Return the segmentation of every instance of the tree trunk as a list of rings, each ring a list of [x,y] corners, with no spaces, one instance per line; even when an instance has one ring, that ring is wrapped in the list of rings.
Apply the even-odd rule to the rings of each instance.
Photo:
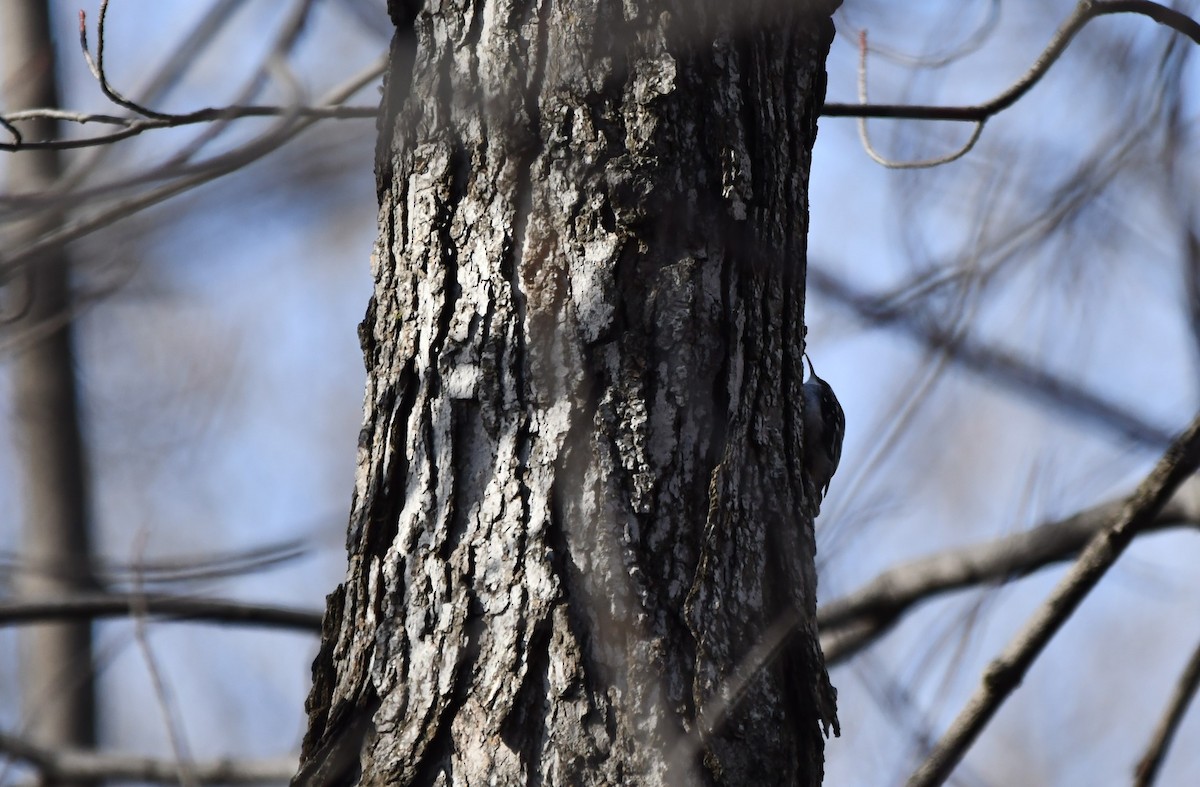
[[[369,376],[348,542],[349,576],[330,597],[298,784],[820,784],[824,734],[836,723],[834,698],[816,638],[813,518],[819,499],[800,471],[804,451],[800,409],[808,174],[832,30],[830,3],[559,0],[443,0],[417,12],[401,1],[390,4],[398,29],[384,101],[377,169],[381,230],[374,260],[376,290],[360,331]]]
[[[19,595],[45,600],[95,588],[91,564],[86,466],[80,427],[75,365],[69,261],[65,250],[47,252],[0,280],[0,318],[20,348],[14,355],[15,430],[22,469],[23,524],[21,549],[26,571],[17,572],[16,590]],[[95,707],[91,624],[78,622],[38,624],[20,633],[20,669],[23,712],[22,731],[34,743],[48,747],[91,748],[95,743]],[[54,49],[50,33],[49,0],[7,0],[0,16],[0,77],[6,110],[58,107]],[[10,197],[51,190],[61,173],[57,151],[39,150],[5,154]],[[8,222],[0,239],[0,249],[20,249],[60,224],[62,217],[57,210],[46,210],[27,218]],[[18,123],[24,138],[36,141],[58,138],[56,123],[46,118]],[[64,780],[49,780],[50,787],[65,787]]]

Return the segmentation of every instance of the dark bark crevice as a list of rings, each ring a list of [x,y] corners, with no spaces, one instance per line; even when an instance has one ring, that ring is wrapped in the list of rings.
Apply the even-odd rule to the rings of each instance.
[[[434,731],[412,768],[412,784],[436,784],[444,778],[452,784],[455,780],[452,756],[454,752],[454,723],[464,705],[470,697],[474,682],[484,624],[478,598],[468,591],[468,612],[464,627],[465,644],[458,654],[454,669],[453,690],[442,708],[436,721],[430,720],[422,727]],[[396,766],[386,763],[382,765],[385,773]]]
[[[524,659],[525,673],[511,707],[500,725],[500,736],[509,747],[520,753],[521,759],[526,768],[526,785],[541,785],[542,780],[538,764],[546,741],[549,698],[548,671],[550,667],[552,624],[548,618],[538,622],[530,632]]]

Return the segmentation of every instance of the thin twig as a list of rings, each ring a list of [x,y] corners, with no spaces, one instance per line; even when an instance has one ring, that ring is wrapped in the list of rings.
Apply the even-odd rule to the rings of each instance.
[[[134,623],[134,639],[142,655],[163,720],[176,765],[178,783],[183,787],[195,787],[196,781],[193,774],[191,753],[177,711],[177,705],[173,698],[156,657],[150,645],[147,633],[147,609],[139,572],[135,571],[135,584],[130,606],[130,613]],[[141,562],[149,532],[143,527],[135,540],[135,565]]]
[[[259,106],[231,106],[205,110],[165,121],[127,118],[118,119],[123,127],[120,131],[84,138],[0,143],[0,151],[18,152],[29,150],[51,149],[64,150],[102,146],[133,137],[150,130],[254,117],[280,117],[291,116],[313,119],[362,119],[375,118],[378,114],[378,107],[358,106],[307,106],[295,107],[263,105]],[[62,117],[61,119],[77,123],[100,122],[113,124],[104,116],[75,113],[75,117]],[[40,115],[49,116],[49,110],[31,110],[23,113],[28,118]],[[7,127],[12,114],[0,118],[0,123]]]
[[[104,0],[100,8],[98,27],[97,55],[93,58],[88,42],[85,12],[79,11],[79,36],[84,58],[106,97],[114,103],[135,113],[138,117],[123,117],[99,113],[72,112],[49,108],[26,109],[0,116],[0,125],[13,136],[12,142],[0,143],[0,151],[14,152],[49,149],[62,150],[102,146],[133,137],[149,130],[228,121],[249,117],[288,117],[344,119],[375,118],[379,107],[363,106],[349,107],[324,105],[310,106],[244,105],[240,100],[229,106],[206,108],[187,113],[166,113],[151,109],[127,97],[111,86],[104,68],[105,26],[108,2]],[[11,123],[33,119],[54,119],[81,125],[91,123],[119,126],[119,131],[78,139],[25,140]],[[272,55],[275,59],[294,45],[312,0],[307,0],[290,21]],[[256,89],[252,86],[242,93],[248,95]],[[276,63],[271,66],[278,73],[280,64]]]
[[[986,669],[979,687],[947,731],[908,782],[908,787],[930,787],[943,784],[1003,702],[1022,681],[1032,663],[1141,530],[1151,525],[1180,484],[1200,468],[1200,415],[1197,415],[1182,435],[1176,440],[1126,504],[1111,526],[1094,537],[1071,569],[1029,621],[1004,650]]]
[[[1134,783],[1135,787],[1151,787],[1155,782],[1167,751],[1190,703],[1200,688],[1200,645],[1192,655],[1179,680],[1166,712],[1156,728],[1145,754],[1136,766]]]
[[[170,120],[179,116],[166,113],[161,113],[143,106],[127,98],[114,89],[109,83],[104,69],[105,27],[108,5],[108,0],[101,0],[98,17],[97,36],[97,54],[94,60],[88,45],[86,19],[84,10],[79,10],[79,39],[84,58],[92,74],[97,80],[104,95],[112,102],[144,117],[162,120]]]
[[[907,162],[888,159],[877,152],[870,139],[867,127],[867,117],[861,116],[856,119],[860,140],[868,156],[878,164],[891,169],[916,169],[931,168],[952,162],[966,155],[974,146],[980,137],[985,124],[983,119],[976,121],[972,132],[966,143],[957,150],[938,157]],[[866,105],[868,101],[867,76],[867,34],[865,30],[859,32],[859,47],[860,53],[858,77],[858,88],[860,105]]]
[[[302,117],[289,124],[283,122],[245,146],[184,170],[193,174],[117,204],[91,216],[70,223],[44,236],[36,242],[3,259],[0,263],[6,273],[31,263],[48,251],[84,237],[121,219],[164,201],[197,186],[238,170],[247,164],[276,150],[282,145],[313,125],[318,119],[310,117]],[[361,72],[326,95],[325,102],[335,103],[356,92],[382,73],[386,66],[386,56],[382,56]],[[63,318],[69,320],[70,314]]]
[[[234,106],[207,109],[169,119],[124,118],[101,114],[94,114],[45,109],[34,109],[6,114],[0,118],[0,125],[15,132],[9,122],[43,118],[56,119],[80,124],[95,123],[121,126],[122,130],[106,134],[77,139],[37,140],[19,140],[13,143],[0,143],[0,151],[16,152],[49,149],[66,150],[100,146],[136,136],[148,130],[168,128],[253,117],[297,117],[311,119],[356,119],[373,118],[378,115],[378,107],[356,106],[303,106],[293,107],[272,105]]]
[[[259,547],[190,558],[171,558],[142,563],[136,567],[122,562],[97,560],[92,562],[93,572],[102,585],[130,582],[136,574],[142,584],[157,584],[213,580],[259,573],[304,557],[313,550],[309,538],[285,540]],[[8,551],[0,551],[0,577],[18,573],[33,573],[54,577],[73,568]]]
[[[149,105],[159,102],[171,92],[201,59],[204,52],[210,49],[221,33],[230,24],[239,7],[246,5],[239,0],[214,0],[204,15],[197,19],[194,26],[183,32],[171,47],[167,60],[150,75],[145,84],[137,89],[137,103]],[[55,186],[55,192],[80,192],[80,187],[118,147],[113,145],[90,148],[84,155],[73,156],[69,166]],[[255,103],[248,100],[234,100],[225,103],[238,105]]]

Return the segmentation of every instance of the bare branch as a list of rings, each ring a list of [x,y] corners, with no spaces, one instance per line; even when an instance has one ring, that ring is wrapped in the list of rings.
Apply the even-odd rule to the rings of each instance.
[[[0,260],[0,273],[8,273],[30,263],[49,250],[79,239],[120,219],[155,205],[194,187],[235,171],[249,163],[270,153],[314,124],[318,118],[287,116],[274,128],[244,147],[216,157],[190,169],[193,174],[119,203],[88,217],[67,224],[47,234],[37,241]],[[381,56],[361,72],[335,88],[326,96],[325,103],[337,103],[356,92],[382,73],[386,65],[386,56]]]
[[[149,78],[146,84],[138,89],[138,103],[147,105],[160,100],[178,85],[187,73],[192,70],[231,22],[236,12],[244,5],[238,0],[214,0],[209,8],[186,33],[181,36],[173,46],[168,58]],[[89,149],[86,155],[76,156],[54,190],[59,193],[71,192],[73,197],[84,191],[78,187],[92,175],[116,146],[102,146]],[[248,97],[254,94],[243,91],[226,104],[241,106],[253,103]]]
[[[1017,578],[1072,557],[1118,516],[1131,499],[1121,499],[1093,507],[1061,521],[1046,523],[1029,530],[984,543],[933,555],[887,570],[854,593],[821,606],[818,615],[823,650],[829,665],[843,661],[887,632],[913,606],[944,593]],[[1200,527],[1200,477],[1192,477],[1180,487],[1157,515],[1144,526],[1143,532],[1183,525]]]
[[[112,102],[144,117],[167,121],[181,116],[157,112],[141,105],[127,98],[115,90],[108,81],[104,68],[105,28],[108,6],[108,0],[101,0],[98,17],[97,36],[97,55],[93,60],[87,37],[86,15],[83,10],[79,10],[79,40],[84,58],[93,75],[97,80],[104,95]]]
[[[1052,405],[1072,417],[1090,421],[1142,446],[1158,449],[1171,441],[1169,432],[1147,421],[1139,415],[1075,383],[1036,366],[1012,354],[974,341],[960,331],[950,330],[908,308],[892,306],[887,298],[879,298],[858,289],[850,282],[833,274],[827,266],[821,266],[810,260],[807,285],[854,312],[861,319],[879,327],[895,327],[930,349],[944,352],[957,364]]]
[[[85,138],[32,141],[18,141],[11,143],[0,143],[0,151],[16,152],[47,149],[66,150],[100,146],[136,136],[148,130],[175,127],[250,117],[297,117],[315,119],[350,119],[373,118],[378,115],[378,107],[358,106],[315,106],[291,107],[265,105],[261,106],[232,106],[206,109],[185,115],[162,119],[121,118],[98,114],[63,112],[41,109],[12,113],[0,117],[0,125],[13,132],[10,121],[31,119],[37,117],[50,117],[79,124],[98,123],[123,126],[120,131]]]
[[[1072,568],[1010,644],[986,670],[979,687],[925,761],[908,781],[908,787],[932,787],[944,782],[1003,702],[1021,682],[1034,660],[1128,546],[1136,535],[1152,524],[1177,488],[1200,467],[1200,415],[1197,415],[1185,431],[1173,444],[1127,502],[1110,527],[1097,534],[1089,543]]]
[[[1143,15],[1188,37],[1195,43],[1200,44],[1200,23],[1183,13],[1158,3],[1147,0],[1093,0],[1093,2],[1081,2],[1081,5],[1090,5],[1095,7],[1097,16],[1125,13],[1130,13]]]
[[[1155,782],[1168,749],[1191,701],[1200,687],[1200,645],[1194,652],[1179,680],[1166,712],[1157,727],[1145,754],[1136,767],[1134,783],[1135,787],[1151,787]]]
[[[146,614],[173,620],[186,620],[213,623],[287,629],[315,633],[320,633],[322,614],[293,608],[259,605],[221,599],[160,594],[109,593],[75,595],[49,599],[17,599],[0,601],[0,625],[22,625],[50,620],[116,618],[128,617],[142,604]]]
[[[15,760],[24,762],[36,769],[46,783],[105,781],[128,781],[174,783],[177,779],[177,767],[174,762],[130,755],[107,754],[86,750],[42,747],[20,737],[0,732],[0,752]],[[257,784],[286,782],[295,772],[297,757],[256,760],[218,760],[192,764],[192,772],[195,780],[202,783]]]
[[[1072,13],[1060,27],[1044,50],[1027,72],[1003,92],[988,102],[969,106],[941,106],[919,105],[825,103],[821,113],[828,117],[893,118],[970,122],[981,123],[1013,105],[1029,91],[1061,56],[1076,34],[1090,21],[1101,16],[1124,13],[1141,14],[1186,36],[1200,45],[1200,23],[1184,14],[1148,0],[1080,0]]]
[[[14,152],[46,149],[63,150],[101,146],[136,136],[148,130],[227,121],[249,117],[296,117],[314,119],[337,119],[374,118],[378,113],[378,106],[312,106],[238,105],[206,108],[183,114],[161,112],[144,106],[128,98],[111,86],[104,69],[105,29],[108,0],[102,0],[99,13],[97,53],[94,59],[88,44],[85,12],[79,11],[79,36],[84,58],[106,97],[115,104],[136,113],[137,117],[121,117],[107,114],[76,112],[47,108],[26,109],[0,116],[0,125],[13,136],[12,142],[0,143],[0,151]],[[118,126],[120,130],[87,138],[26,141],[12,123],[33,119],[53,119],[82,125],[90,123]],[[283,44],[293,41],[298,34],[306,11],[302,9],[288,27]]]

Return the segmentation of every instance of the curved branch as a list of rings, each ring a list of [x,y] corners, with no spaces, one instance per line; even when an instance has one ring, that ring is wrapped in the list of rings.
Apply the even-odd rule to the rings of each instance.
[[[85,12],[81,9],[78,13],[79,22],[78,27],[80,44],[84,58],[91,72],[98,82],[103,94],[112,102],[145,117],[162,120],[170,119],[172,115],[156,112],[128,99],[111,87],[103,67],[105,43],[105,27],[108,5],[108,0],[101,0],[99,11],[97,38],[97,54],[94,60],[88,44]]]
[[[820,113],[827,117],[892,118],[970,122],[980,123],[1010,107],[1026,94],[1061,56],[1076,34],[1090,21],[1101,16],[1128,13],[1143,15],[1186,36],[1200,45],[1200,23],[1185,14],[1149,0],[1080,0],[1071,15],[1059,28],[1045,49],[1029,69],[1007,89],[988,102],[969,106],[952,106],[826,103]]]
[[[13,140],[12,144],[19,147],[24,139],[17,128],[13,126],[8,118],[4,116],[0,116],[0,127],[8,133],[9,133]]]
[[[914,161],[898,161],[889,159],[878,153],[871,142],[865,117],[858,117],[857,122],[858,132],[864,149],[872,160],[886,168],[895,169],[916,169],[931,168],[952,162],[966,155],[980,138],[985,124],[984,120],[977,121],[969,138],[958,150],[933,158]],[[859,33],[859,45],[860,53],[858,83],[860,105],[867,105],[867,35],[865,30]]]

